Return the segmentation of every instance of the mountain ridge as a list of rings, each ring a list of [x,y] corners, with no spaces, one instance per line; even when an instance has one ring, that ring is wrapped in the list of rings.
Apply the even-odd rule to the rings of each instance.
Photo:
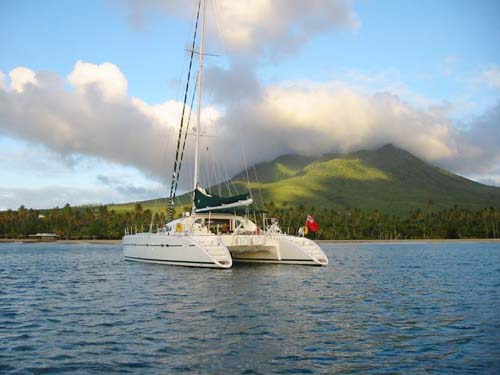
[[[305,206],[323,207],[336,209],[357,208],[364,210],[372,210],[377,209],[384,213],[403,214],[416,209],[443,209],[455,206],[471,209],[479,209],[492,206],[500,208],[500,188],[481,184],[427,163],[410,153],[390,144],[375,150],[363,150],[342,154],[330,153],[317,157],[292,154],[282,155],[269,162],[259,163],[248,169],[248,181],[246,170],[237,174],[229,181],[234,188],[241,193],[251,187],[254,200],[259,206],[272,202],[276,205]],[[227,182],[211,188],[212,193],[226,195],[234,192],[228,190]],[[189,203],[189,192],[180,197],[180,203]]]

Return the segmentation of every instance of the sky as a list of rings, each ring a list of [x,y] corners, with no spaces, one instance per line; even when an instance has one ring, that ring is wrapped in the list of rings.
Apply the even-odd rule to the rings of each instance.
[[[251,164],[272,159],[286,153],[317,155],[328,152],[344,152],[377,148],[389,142],[412,153],[426,161],[482,183],[500,186],[500,20],[500,2],[495,0],[385,1],[363,0],[206,0],[206,52],[216,55],[205,58],[202,122],[202,183],[208,185],[232,175]],[[196,1],[182,0],[22,1],[0,0],[0,209],[15,209],[22,205],[39,208],[70,205],[138,201],[168,194],[187,71],[188,55],[193,32]],[[192,174],[193,148],[190,135],[180,189],[188,189]]]

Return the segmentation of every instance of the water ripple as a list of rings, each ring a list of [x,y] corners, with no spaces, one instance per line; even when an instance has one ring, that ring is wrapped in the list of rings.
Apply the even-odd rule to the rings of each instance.
[[[230,270],[210,270],[124,262],[119,246],[42,244],[0,244],[0,374],[107,374],[111,373],[180,374],[308,374],[359,373],[411,374],[426,373],[500,373],[500,244],[475,243],[449,244],[416,243],[412,244],[347,244],[323,246],[331,261],[327,268],[267,265],[236,265]]]

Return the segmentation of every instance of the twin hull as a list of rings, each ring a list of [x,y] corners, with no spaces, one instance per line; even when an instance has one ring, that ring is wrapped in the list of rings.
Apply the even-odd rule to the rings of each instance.
[[[145,233],[128,235],[123,238],[124,255],[127,260],[131,260],[156,263],[189,266],[220,268],[230,268],[233,262],[281,263],[322,266],[328,264],[328,258],[316,243],[306,238],[278,234],[274,235],[230,235],[180,234],[176,235]]]

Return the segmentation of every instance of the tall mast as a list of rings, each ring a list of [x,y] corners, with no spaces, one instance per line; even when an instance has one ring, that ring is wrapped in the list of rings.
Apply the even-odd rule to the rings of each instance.
[[[194,179],[193,188],[196,189],[198,185],[199,181],[199,161],[200,135],[201,115],[202,93],[203,62],[204,44],[205,18],[205,0],[200,0],[202,9],[201,10],[202,14],[201,25],[200,46],[199,53],[198,86],[197,120],[196,134],[195,147],[195,152],[194,175]],[[193,214],[195,210],[194,199],[193,202]]]

